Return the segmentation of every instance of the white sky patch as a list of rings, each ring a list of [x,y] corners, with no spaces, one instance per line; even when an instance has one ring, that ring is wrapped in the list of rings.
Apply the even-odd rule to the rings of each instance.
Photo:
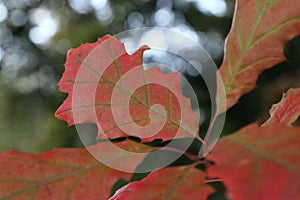
[[[182,40],[186,39],[187,41],[174,40],[173,43],[178,45],[181,46],[185,44],[187,45],[191,45],[189,40],[191,39],[196,42],[198,42],[200,41],[199,37],[195,31],[193,30],[188,26],[184,24],[179,24],[179,25],[172,27],[171,30],[178,32],[183,35],[187,37],[188,38],[181,38]]]
[[[139,40],[140,46],[144,45],[148,45],[151,49],[151,47],[155,47],[165,49],[169,48],[168,47],[168,40],[164,32],[160,30],[154,29],[149,31],[145,33],[144,33],[140,41]]]
[[[97,10],[101,9],[105,7],[107,3],[107,0],[90,0],[90,5],[96,10]]]
[[[0,62],[4,56],[4,51],[0,46]]]
[[[8,15],[8,11],[6,7],[1,3],[0,4],[0,23],[6,20],[6,19]]]
[[[125,43],[125,47],[128,53],[130,54],[136,51],[140,46],[144,45],[148,45],[151,49],[151,51],[144,51],[144,59],[149,61],[143,62],[145,69],[153,67],[153,62],[157,68],[156,64],[159,63],[163,64],[160,68],[166,73],[170,73],[170,66],[177,71],[190,73],[188,74],[192,75],[196,75],[199,73],[189,65],[186,65],[186,61],[185,61],[179,57],[176,57],[176,55],[184,55],[189,54],[192,58],[193,49],[197,47],[200,41],[199,37],[195,31],[184,24],[179,25],[170,29],[174,31],[164,31],[168,29],[155,28],[147,30],[141,35],[139,35],[139,40],[133,39],[137,37],[133,34],[128,37],[121,39]],[[169,67],[165,67],[163,65],[168,66]],[[173,52],[168,52],[170,50]],[[202,64],[200,62],[199,66]],[[147,62],[150,61],[151,63]]]
[[[137,48],[135,44],[135,41],[132,39],[128,37],[129,38],[123,38],[119,40],[123,43],[124,43],[125,49],[128,54],[132,54],[133,53],[138,49],[135,48]]]
[[[224,40],[220,34],[220,33],[212,31],[210,32],[201,32],[199,33],[201,40],[200,42],[203,46],[209,53],[213,58],[220,58],[221,55],[222,57],[223,48],[224,44]]]
[[[101,24],[103,25],[107,25],[113,22],[113,13],[108,1],[109,0],[68,0],[68,2],[70,6],[72,9],[80,14],[86,14],[92,12],[94,12],[96,17]]]
[[[32,27],[29,32],[29,36],[30,40],[36,44],[40,45],[45,44],[50,40],[52,36],[54,36],[57,32],[59,28],[59,19],[55,17],[51,11],[47,9],[43,8],[37,8],[31,13],[30,17],[30,21],[37,26]]]
[[[227,12],[227,5],[225,1],[223,0],[189,0],[187,1],[194,2],[195,2],[198,9],[200,11],[207,14],[213,15],[219,17],[225,16]]]
[[[138,12],[132,12],[128,17],[127,21],[128,23],[130,28],[137,28],[142,27],[144,22],[144,18],[142,14]]]
[[[69,4],[73,10],[81,14],[85,14],[91,11],[91,8],[88,0],[68,0]]]
[[[155,12],[154,19],[157,25],[162,26],[167,26],[172,25],[172,24],[174,20],[174,13],[168,8],[163,8],[159,9],[159,10]]]
[[[101,24],[106,25],[110,24],[113,20],[113,13],[111,8],[107,3],[105,6],[100,9],[95,10],[95,14],[100,23],[103,23]]]
[[[11,14],[10,19],[11,23],[15,26],[17,27],[24,26],[26,23],[28,18],[26,12],[22,10],[14,10]]]

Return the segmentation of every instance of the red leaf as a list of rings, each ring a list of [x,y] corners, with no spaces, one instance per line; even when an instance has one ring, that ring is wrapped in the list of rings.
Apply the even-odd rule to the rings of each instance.
[[[300,89],[289,89],[286,94],[284,94],[280,102],[272,106],[271,110],[270,111],[270,118],[266,121],[264,125],[269,125],[279,123],[287,124],[288,125],[292,125],[293,122],[295,122],[300,114]]]
[[[178,167],[166,168],[153,172],[145,178],[140,181],[132,182],[118,190],[113,197],[110,198],[110,200],[121,200],[126,199],[135,200],[145,199],[149,200],[166,199],[174,200],[175,199],[189,199],[206,200],[209,194],[210,194],[214,191],[211,186],[205,184],[205,174],[201,171],[191,166],[185,166],[183,167]]]
[[[178,73],[166,74],[161,73],[158,69],[153,69],[143,70],[142,63],[142,53],[149,48],[144,46],[132,55],[128,55],[125,50],[124,45],[111,36],[105,36],[95,43],[82,45],[78,48],[69,51],[65,65],[66,70],[63,75],[59,83],[59,90],[69,94],[67,98],[57,111],[56,115],[59,119],[67,121],[69,125],[81,123],[96,123],[98,127],[98,139],[123,137],[129,134],[140,137],[144,141],[151,141],[156,138],[166,140],[174,138],[190,137],[197,133],[199,121],[197,114],[191,109],[190,100],[180,94],[180,77]],[[152,106],[156,104],[162,105],[165,110],[156,106]],[[113,92],[119,93],[113,100]],[[136,83],[139,87],[133,88]],[[118,122],[114,117],[120,118]],[[129,104],[129,108],[125,107]]]
[[[284,44],[300,33],[300,0],[290,0],[280,1],[270,0],[266,1],[256,0],[238,0],[235,12],[232,28],[229,34],[226,42],[225,55],[220,71],[224,81],[227,95],[227,108],[229,108],[237,102],[241,95],[248,92],[254,88],[257,78],[262,71],[271,67],[280,62],[284,61],[283,48]]]
[[[300,199],[300,127],[287,127],[281,124],[269,126],[261,128],[256,124],[252,124],[234,134],[225,137],[219,141],[211,153],[207,158],[213,160],[216,165],[209,168],[208,173],[210,177],[218,177],[222,178],[228,190],[229,195],[234,199],[274,199],[278,200],[295,199]]]
[[[63,199],[90,200],[95,199],[107,199],[111,192],[111,188],[118,179],[123,179],[130,180],[131,174],[118,171],[107,167],[91,156],[87,150],[83,148],[71,149],[65,148],[54,150],[40,154],[29,154],[16,151],[8,151],[0,154],[0,199],[52,199],[56,200]],[[117,145],[125,149],[132,148],[148,151],[148,147],[131,141],[123,141]],[[130,160],[118,155],[111,155],[112,159],[118,157],[120,164],[127,164],[135,167],[139,164],[138,160]],[[105,148],[109,153],[110,149],[106,147],[106,143],[101,143],[101,145],[96,145],[89,148]]]

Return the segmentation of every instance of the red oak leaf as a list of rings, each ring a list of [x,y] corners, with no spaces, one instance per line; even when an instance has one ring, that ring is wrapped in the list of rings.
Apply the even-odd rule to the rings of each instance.
[[[66,148],[62,149],[57,149],[41,154],[31,154],[14,151],[8,151],[0,154],[0,199],[51,199],[56,200],[63,199],[86,200],[107,199],[111,193],[111,189],[117,180],[122,179],[129,180],[132,174],[118,171],[104,165],[97,160],[84,148],[71,149]],[[127,140],[117,144],[120,148],[131,149],[138,151],[149,152],[150,148],[144,145],[131,141]],[[129,165],[134,168],[142,161],[125,157],[120,154],[114,154],[109,157],[122,165]],[[88,147],[92,149],[111,151],[107,143],[103,143]]]
[[[237,3],[232,28],[227,38],[225,50],[225,55],[223,63],[219,70],[224,80],[227,96],[227,108],[229,108],[237,102],[241,95],[248,92],[254,88],[257,78],[262,71],[271,67],[280,62],[285,60],[283,53],[283,45],[294,37],[300,34],[300,0],[290,0],[280,1],[270,0],[266,1],[256,0],[237,0]]]
[[[84,44],[77,48],[69,51],[65,65],[65,71],[59,83],[59,87],[60,91],[68,93],[68,97],[58,109],[56,115],[59,119],[67,121],[69,125],[84,123],[95,123],[98,127],[98,139],[109,138],[116,138],[131,135],[139,137],[144,141],[151,141],[154,139],[159,139],[168,140],[173,138],[192,137],[197,133],[199,121],[197,114],[191,108],[190,100],[180,93],[180,77],[179,73],[163,74],[156,68],[144,70],[142,64],[142,53],[149,48],[144,46],[131,55],[128,55],[123,44],[111,36],[105,36],[94,43],[90,44]]]
[[[113,197],[110,198],[110,200],[123,200],[127,199],[136,200],[145,199],[149,200],[166,199],[174,200],[177,199],[206,200],[209,194],[210,194],[215,190],[210,186],[205,184],[205,174],[201,171],[197,169],[192,166],[186,166],[182,167],[174,167],[161,169],[157,171],[153,172],[145,178],[140,181],[132,182],[118,190]]]
[[[295,122],[300,114],[300,89],[289,89],[285,95],[284,93],[282,100],[278,103],[272,106],[271,110],[270,111],[270,118],[266,121],[264,125],[269,125],[277,123],[281,123],[289,125],[292,125],[293,122]]]
[[[275,124],[261,128],[256,124],[252,124],[234,134],[221,138],[207,159],[211,159],[215,162],[215,166],[209,167],[208,172],[209,176],[222,178],[228,190],[228,195],[234,199],[274,199],[278,200],[295,199],[300,199],[300,193],[300,127],[288,127],[282,124]]]

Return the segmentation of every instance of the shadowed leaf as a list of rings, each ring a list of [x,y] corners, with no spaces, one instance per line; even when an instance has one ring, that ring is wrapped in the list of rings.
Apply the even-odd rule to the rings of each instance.
[[[252,124],[234,134],[222,138],[217,144],[208,158],[214,161],[216,165],[209,168],[208,173],[210,177],[218,177],[223,179],[228,191],[228,195],[234,199],[275,199],[279,200],[294,199],[298,199],[300,195],[300,127],[290,127],[280,124],[275,124],[261,128],[256,124]]]
[[[149,200],[166,199],[173,200],[178,199],[191,199],[206,200],[209,194],[210,194],[214,191],[211,186],[205,184],[205,174],[201,171],[197,169],[192,166],[186,166],[182,167],[173,167],[169,168],[161,169],[157,171],[153,172],[145,178],[140,181],[130,183],[117,191],[114,196],[109,199],[112,200],[122,200],[128,199],[135,200],[145,199]]]

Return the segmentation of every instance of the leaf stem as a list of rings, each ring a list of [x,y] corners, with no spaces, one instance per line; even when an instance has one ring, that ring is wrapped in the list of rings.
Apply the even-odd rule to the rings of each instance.
[[[212,178],[214,179],[209,179],[204,182],[207,183],[212,183],[219,182],[223,182],[223,180],[219,178]]]
[[[206,152],[208,147],[209,147],[209,141],[211,137],[214,126],[216,122],[217,117],[217,113],[215,113],[212,119],[208,129],[207,132],[207,133],[204,139],[203,146],[203,150],[200,150],[198,156],[199,157],[201,156],[202,152]]]

